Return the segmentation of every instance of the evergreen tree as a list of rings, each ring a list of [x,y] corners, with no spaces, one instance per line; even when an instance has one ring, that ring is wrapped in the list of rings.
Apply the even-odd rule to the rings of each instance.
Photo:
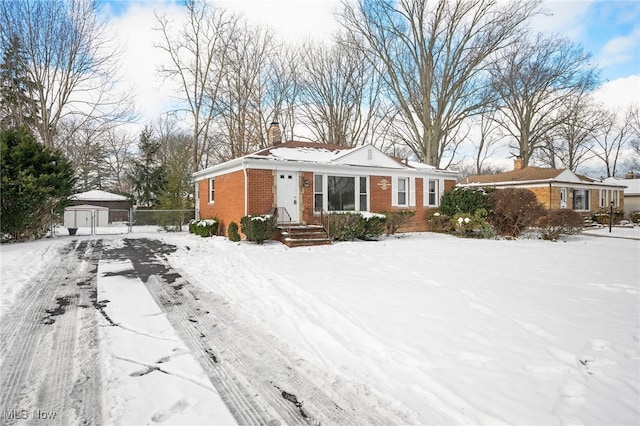
[[[10,38],[1,44],[6,46],[0,67],[0,127],[5,128],[31,127],[36,124],[37,116],[37,108],[32,96],[35,85],[29,77],[20,39],[17,34],[13,34]]]
[[[34,136],[27,130],[23,128],[19,130],[14,129],[0,130],[1,180],[0,184],[1,200],[0,227],[3,240],[8,239],[17,241],[43,237],[50,222],[52,210],[61,210],[71,193],[73,185],[73,169],[71,163],[58,152],[50,149],[35,140]]]
[[[131,183],[132,191],[138,206],[148,208],[152,208],[157,206],[160,196],[163,192],[166,186],[165,167],[161,164],[159,156],[161,145],[159,141],[153,137],[153,132],[151,128],[146,127],[141,133],[138,147],[139,149],[139,157],[134,161],[128,177]]]

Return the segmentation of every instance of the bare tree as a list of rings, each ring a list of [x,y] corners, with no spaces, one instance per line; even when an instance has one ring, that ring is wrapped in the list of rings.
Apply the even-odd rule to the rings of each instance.
[[[354,4],[344,0],[341,23],[348,37],[341,41],[362,49],[367,58],[376,58],[374,62],[398,111],[396,126],[405,128],[398,133],[420,161],[439,167],[444,145],[454,142],[446,137],[468,117],[478,112],[486,102],[486,65],[490,57],[513,42],[523,29],[523,23],[538,10],[539,1],[516,0],[502,6],[495,0],[402,0],[391,2],[360,0]]]
[[[580,46],[565,39],[538,34],[535,39],[522,38],[497,55],[491,67],[493,76],[492,90],[498,98],[497,105],[502,112],[498,122],[512,138],[511,147],[515,149],[526,167],[534,154],[549,138],[553,139],[551,133],[555,129],[565,120],[565,115],[558,112],[570,104],[570,98],[578,99],[595,88],[598,82],[598,72],[590,60],[590,54]]]
[[[263,109],[261,115],[263,119],[263,129],[268,129],[272,121],[277,121],[281,130],[283,140],[293,140],[296,136],[296,127],[298,123],[298,110],[301,88],[300,66],[301,50],[297,46],[281,43],[276,48],[276,52],[270,63],[265,64],[265,81],[263,85],[266,91],[263,97]]]
[[[159,26],[155,29],[162,34],[162,42],[155,46],[167,54],[170,64],[160,69],[161,75],[178,82],[180,89],[180,97],[184,102],[184,108],[190,117],[194,142],[192,149],[192,165],[195,170],[203,165],[207,148],[212,143],[209,139],[213,133],[213,120],[218,114],[216,104],[223,78],[226,74],[227,52],[229,43],[235,33],[240,16],[215,8],[205,0],[186,0],[187,20],[174,37],[174,24],[166,15],[155,15]]]
[[[634,131],[634,122],[637,118],[637,112],[633,108],[629,108],[624,112],[610,111],[602,110],[602,122],[600,127],[594,138],[595,143],[592,149],[593,154],[604,163],[606,171],[607,177],[614,177],[618,171],[620,156],[623,150],[637,137]]]
[[[533,155],[544,164],[554,168],[564,167],[576,172],[581,165],[593,157],[592,149],[595,135],[603,123],[603,117],[601,109],[595,106],[589,97],[581,95],[565,98],[557,113],[560,120],[554,130],[545,135],[539,150]]]
[[[220,92],[216,100],[217,108],[224,112],[219,119],[222,129],[216,149],[217,157],[221,160],[227,160],[245,155],[265,145],[266,139],[266,127],[264,123],[263,112],[265,104],[267,89],[265,81],[267,66],[273,59],[275,53],[273,35],[271,31],[262,27],[249,25],[245,21],[232,36],[226,56],[227,60],[224,74],[220,87]]]
[[[133,149],[136,143],[136,137],[118,127],[114,127],[106,130],[102,136],[101,140],[105,154],[104,162],[108,172],[108,179],[105,185],[108,189],[123,194],[130,193],[130,185],[126,178],[133,156]]]
[[[374,133],[382,118],[380,113],[381,95],[380,81],[373,68],[364,56],[363,51],[346,45],[330,45],[307,42],[303,49],[302,68],[303,79],[300,109],[302,113],[302,119],[317,140],[338,145],[353,146],[371,142]]]
[[[485,164],[486,160],[493,157],[497,150],[503,147],[501,143],[505,135],[501,133],[498,125],[495,119],[499,111],[493,110],[488,110],[476,118],[477,130],[480,132],[478,137],[473,143],[475,150],[475,173],[479,175],[482,174],[490,174],[494,170]]]
[[[70,115],[77,116],[72,122],[82,126],[87,119],[129,119],[130,107],[122,108],[129,100],[127,94],[113,95],[117,77],[117,61],[120,51],[115,45],[106,22],[99,17],[98,10],[100,2],[96,0],[22,0],[0,2],[0,39],[6,49],[6,42],[17,36],[21,40],[29,79],[34,85],[31,110],[39,117],[36,127],[37,133],[44,144],[49,147],[56,147],[56,131],[61,120]],[[62,138],[59,143],[65,142]]]
[[[624,164],[633,176],[640,175],[640,109],[638,104],[630,105],[631,125],[632,133],[630,142],[631,154]]]

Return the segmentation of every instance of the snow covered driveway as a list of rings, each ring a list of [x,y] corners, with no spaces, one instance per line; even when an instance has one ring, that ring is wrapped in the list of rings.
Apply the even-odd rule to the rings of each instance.
[[[58,260],[47,265],[43,277],[27,284],[17,302],[3,314],[2,326],[0,330],[0,354],[2,358],[0,389],[0,406],[2,410],[2,424],[10,424],[20,421],[39,421],[60,425],[101,423],[101,380],[96,316],[93,307],[97,306],[96,293],[96,273],[102,242],[98,240],[73,241],[60,248]],[[37,267],[27,262],[27,267]]]

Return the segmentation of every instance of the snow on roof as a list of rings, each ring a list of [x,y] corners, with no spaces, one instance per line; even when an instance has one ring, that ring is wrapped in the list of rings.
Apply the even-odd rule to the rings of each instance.
[[[435,170],[438,169],[434,166],[414,161],[410,160],[406,163],[411,167],[418,170]]]
[[[309,147],[278,147],[269,149],[269,154],[265,157],[275,158],[287,161],[301,161],[321,163],[325,163],[330,162],[339,156],[343,150]]]
[[[627,186],[624,190],[624,195],[640,195],[640,179],[619,179],[610,177],[603,180],[604,183],[621,186]]]
[[[86,192],[75,194],[69,197],[70,200],[87,201],[125,201],[129,199],[124,196],[107,192],[100,190],[91,190]]]

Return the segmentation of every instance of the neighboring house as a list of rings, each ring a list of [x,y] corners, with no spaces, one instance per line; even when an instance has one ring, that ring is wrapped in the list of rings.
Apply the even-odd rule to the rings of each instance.
[[[631,214],[635,212],[640,212],[640,179],[634,179],[631,173],[630,177],[625,179],[609,178],[605,179],[605,182],[626,186],[624,193],[624,212],[625,218],[631,218]]]
[[[509,172],[491,175],[481,175],[471,176],[462,180],[457,186],[473,188],[525,188],[531,190],[536,196],[539,202],[549,209],[569,208],[581,213],[593,213],[605,211],[609,211],[611,202],[614,202],[614,210],[622,210],[624,206],[624,186],[616,183],[604,182],[599,182],[589,178],[575,174],[568,169],[554,169],[529,166],[522,168],[522,160],[516,159],[514,163],[514,170]]]
[[[422,164],[396,159],[385,154],[371,145],[366,145],[353,148],[327,144],[292,141],[281,143],[277,123],[273,123],[268,133],[271,146],[254,153],[216,165],[194,173],[196,196],[196,218],[219,218],[223,234],[231,221],[238,223],[243,216],[266,214],[277,211],[278,221],[306,225],[319,224],[323,212],[361,211],[380,212],[402,209],[411,209],[417,211],[412,229],[426,230],[426,209],[437,208],[442,194],[456,185],[457,173],[438,169]]]
[[[74,194],[69,197],[69,206],[94,206],[105,207],[109,209],[109,215],[108,222],[129,221],[129,211],[132,207],[131,201],[128,197],[100,190],[91,190],[86,192]]]

